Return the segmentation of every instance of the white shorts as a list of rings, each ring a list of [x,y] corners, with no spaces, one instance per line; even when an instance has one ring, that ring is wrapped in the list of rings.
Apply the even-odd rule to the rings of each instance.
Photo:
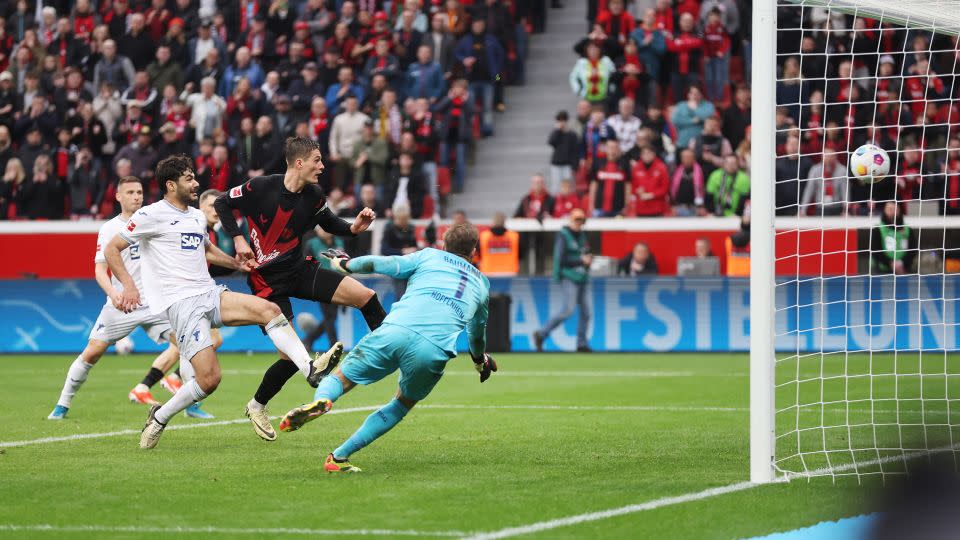
[[[218,285],[214,288],[204,293],[177,301],[168,307],[166,313],[174,332],[180,352],[181,360],[189,361],[199,352],[208,347],[213,347],[211,328],[218,328],[223,326],[220,311],[220,295],[228,289],[223,285]]]
[[[107,303],[102,309],[89,335],[89,339],[103,341],[111,345],[132,333],[140,325],[152,340],[159,344],[166,343],[171,329],[171,324],[164,314],[153,315],[147,307],[141,307],[130,313],[125,313],[114,307],[111,303]]]

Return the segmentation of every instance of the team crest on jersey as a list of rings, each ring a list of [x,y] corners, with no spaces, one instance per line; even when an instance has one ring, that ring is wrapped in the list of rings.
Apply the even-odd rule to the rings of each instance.
[[[203,243],[203,235],[196,233],[181,233],[181,249],[188,250],[195,250],[199,248]]]
[[[238,198],[242,196],[242,186],[236,186],[230,190],[229,195],[230,198]]]
[[[136,223],[131,220],[126,227],[128,231],[133,232],[136,227]]]

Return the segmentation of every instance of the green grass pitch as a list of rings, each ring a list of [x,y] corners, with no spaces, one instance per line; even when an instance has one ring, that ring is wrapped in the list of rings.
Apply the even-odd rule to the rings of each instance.
[[[482,386],[465,356],[452,361],[436,390],[395,429],[353,458],[365,472],[356,476],[332,476],[321,471],[322,458],[355,430],[372,408],[388,401],[396,390],[395,377],[343,396],[331,414],[269,444],[256,437],[241,412],[273,357],[224,354],[222,385],[204,406],[218,418],[236,423],[167,431],[154,451],[139,451],[137,443],[146,408],[126,402],[126,392],[141,378],[152,358],[106,356],[92,372],[64,422],[48,421],[71,356],[0,356],[0,442],[133,430],[125,434],[0,448],[0,538],[110,538],[197,537],[197,532],[174,533],[173,529],[213,527],[212,538],[299,537],[295,529],[338,537],[381,529],[383,538],[411,534],[456,536],[501,530],[731,485],[748,480],[748,362],[747,355],[695,354],[496,355],[502,371]],[[863,503],[879,482],[829,478],[761,486],[719,496],[523,535],[534,538],[741,538],[797,528],[864,512]],[[298,377],[270,404],[276,416],[311,397],[313,391]],[[180,416],[171,425],[208,424]],[[154,395],[163,400],[168,395],[157,385]]]

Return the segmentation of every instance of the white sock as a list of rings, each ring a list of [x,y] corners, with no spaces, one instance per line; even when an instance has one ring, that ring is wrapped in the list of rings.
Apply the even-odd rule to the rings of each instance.
[[[89,372],[94,366],[85,362],[80,354],[74,361],[69,368],[61,394],[58,401],[58,405],[69,408],[71,405],[73,397],[85,381]]]
[[[207,395],[200,387],[196,380],[192,379],[184,384],[163,406],[154,413],[156,420],[163,424],[167,424],[172,417],[185,409],[194,403],[203,400]]]
[[[267,324],[265,328],[268,336],[279,350],[290,358],[297,366],[300,372],[306,377],[309,375],[312,360],[304,345],[291,326],[284,315],[281,314]]]
[[[179,364],[180,372],[180,378],[182,382],[186,382],[190,380],[195,379],[195,371],[190,360],[184,361],[181,357],[180,366]]]
[[[247,407],[252,410],[260,410],[264,408],[266,404],[262,404],[256,401],[255,398],[250,398],[252,399],[248,402]]]

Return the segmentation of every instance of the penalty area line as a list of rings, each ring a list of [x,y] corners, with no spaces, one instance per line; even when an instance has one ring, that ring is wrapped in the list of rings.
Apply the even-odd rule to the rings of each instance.
[[[92,525],[62,525],[40,524],[32,525],[0,524],[0,532],[44,532],[59,533],[74,532],[156,534],[213,534],[236,535],[293,535],[316,536],[406,536],[441,537],[462,537],[472,533],[460,531],[433,531],[370,529],[348,529],[344,530],[299,528],[234,528],[210,526],[206,527],[191,527],[187,526],[169,527]]]

